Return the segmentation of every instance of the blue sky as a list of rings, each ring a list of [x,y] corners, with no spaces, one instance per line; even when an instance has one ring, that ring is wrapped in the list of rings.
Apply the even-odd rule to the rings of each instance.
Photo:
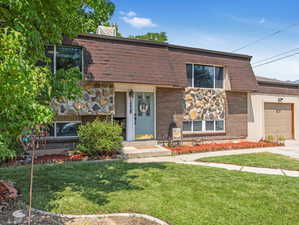
[[[141,0],[112,0],[116,5],[116,10],[112,20],[118,24],[120,28],[120,32],[125,36],[132,34],[143,34],[147,32],[156,32],[165,31],[168,35],[169,43],[188,46],[224,51],[231,51],[273,32],[289,27],[290,25],[298,23],[298,26],[291,27],[287,30],[258,43],[238,51],[240,53],[248,54],[253,56],[252,63],[294,48],[299,47],[299,2],[295,0],[253,0],[249,1],[223,0],[206,1],[202,0],[153,0],[149,1]],[[255,74],[257,75],[275,78],[283,80],[299,80],[299,54],[284,60],[266,65],[254,68]]]

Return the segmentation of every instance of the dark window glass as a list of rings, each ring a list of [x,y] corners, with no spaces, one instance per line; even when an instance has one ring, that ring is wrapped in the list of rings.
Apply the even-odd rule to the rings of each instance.
[[[142,95],[138,95],[138,116],[142,116],[143,115],[142,111],[143,97]]]
[[[51,69],[53,73],[54,71],[54,47],[52,46],[47,46],[45,49],[45,56],[47,57],[47,61],[46,62],[42,61],[38,61],[37,64],[37,66],[44,66],[48,65],[50,69]]]
[[[193,68],[192,64],[187,64],[186,67],[187,73],[187,77],[188,87],[192,87],[193,86],[192,81],[192,68]]]
[[[57,122],[56,125],[56,136],[77,136],[77,129],[80,124],[82,123],[78,122]]]
[[[148,109],[147,107],[146,115],[149,116],[151,115],[151,100],[150,96],[146,96],[146,102]]]
[[[202,131],[202,121],[193,121],[193,131]]]
[[[217,120],[216,123],[216,131],[223,131],[224,129],[224,121],[220,120]]]
[[[219,67],[215,67],[215,88],[223,88],[223,68]]]
[[[214,67],[209,66],[195,65],[194,66],[194,87],[203,88],[214,88]]]
[[[60,69],[69,69],[73,67],[79,67],[80,71],[82,71],[82,48],[68,47],[57,46],[56,49],[56,71]]]
[[[50,124],[49,126],[48,124],[48,130],[47,128],[48,136],[54,137],[55,135],[55,133],[54,124]]]
[[[192,125],[192,121],[183,121],[183,131],[192,131],[192,127],[191,129]]]
[[[206,131],[214,131],[214,121],[206,121]]]

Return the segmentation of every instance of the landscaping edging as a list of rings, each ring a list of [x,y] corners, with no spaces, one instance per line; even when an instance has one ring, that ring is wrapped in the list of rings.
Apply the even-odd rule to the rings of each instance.
[[[48,216],[60,217],[67,218],[98,218],[117,217],[136,217],[145,219],[156,223],[160,225],[171,225],[157,218],[145,214],[131,213],[120,213],[104,214],[86,215],[76,215],[60,214],[52,213],[45,211],[33,208],[32,210],[37,213]]]

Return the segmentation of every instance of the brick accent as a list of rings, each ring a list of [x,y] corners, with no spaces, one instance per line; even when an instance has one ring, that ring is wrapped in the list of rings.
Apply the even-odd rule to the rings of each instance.
[[[248,132],[247,125],[248,120],[247,116],[248,112],[247,105],[247,93],[235,92],[227,92],[227,97],[226,128],[226,136],[233,137],[247,137]]]
[[[157,139],[161,139],[166,138],[169,136],[172,122],[173,123],[174,121],[178,127],[181,127],[181,123],[183,115],[184,105],[184,89],[168,88],[157,88],[156,93],[156,112],[157,120],[156,118]]]
[[[241,92],[226,92],[226,109],[225,124],[226,128],[224,133],[196,134],[184,135],[184,139],[194,139],[203,138],[207,140],[214,140],[218,139],[220,140],[224,139],[245,138],[247,137],[247,93]],[[177,126],[182,128],[183,115],[184,107],[184,101],[183,97],[184,89],[164,88],[158,88],[156,93],[157,97],[157,138],[161,139],[169,136],[173,121]]]

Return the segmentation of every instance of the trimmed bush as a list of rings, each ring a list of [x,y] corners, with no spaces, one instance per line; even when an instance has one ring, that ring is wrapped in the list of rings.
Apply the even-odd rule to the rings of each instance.
[[[79,127],[78,134],[80,138],[79,141],[78,150],[83,153],[89,156],[93,156],[105,154],[112,154],[122,149],[122,143],[123,139],[121,135],[122,133],[122,128],[118,124],[110,122],[101,121],[97,119],[97,120],[88,123]]]

